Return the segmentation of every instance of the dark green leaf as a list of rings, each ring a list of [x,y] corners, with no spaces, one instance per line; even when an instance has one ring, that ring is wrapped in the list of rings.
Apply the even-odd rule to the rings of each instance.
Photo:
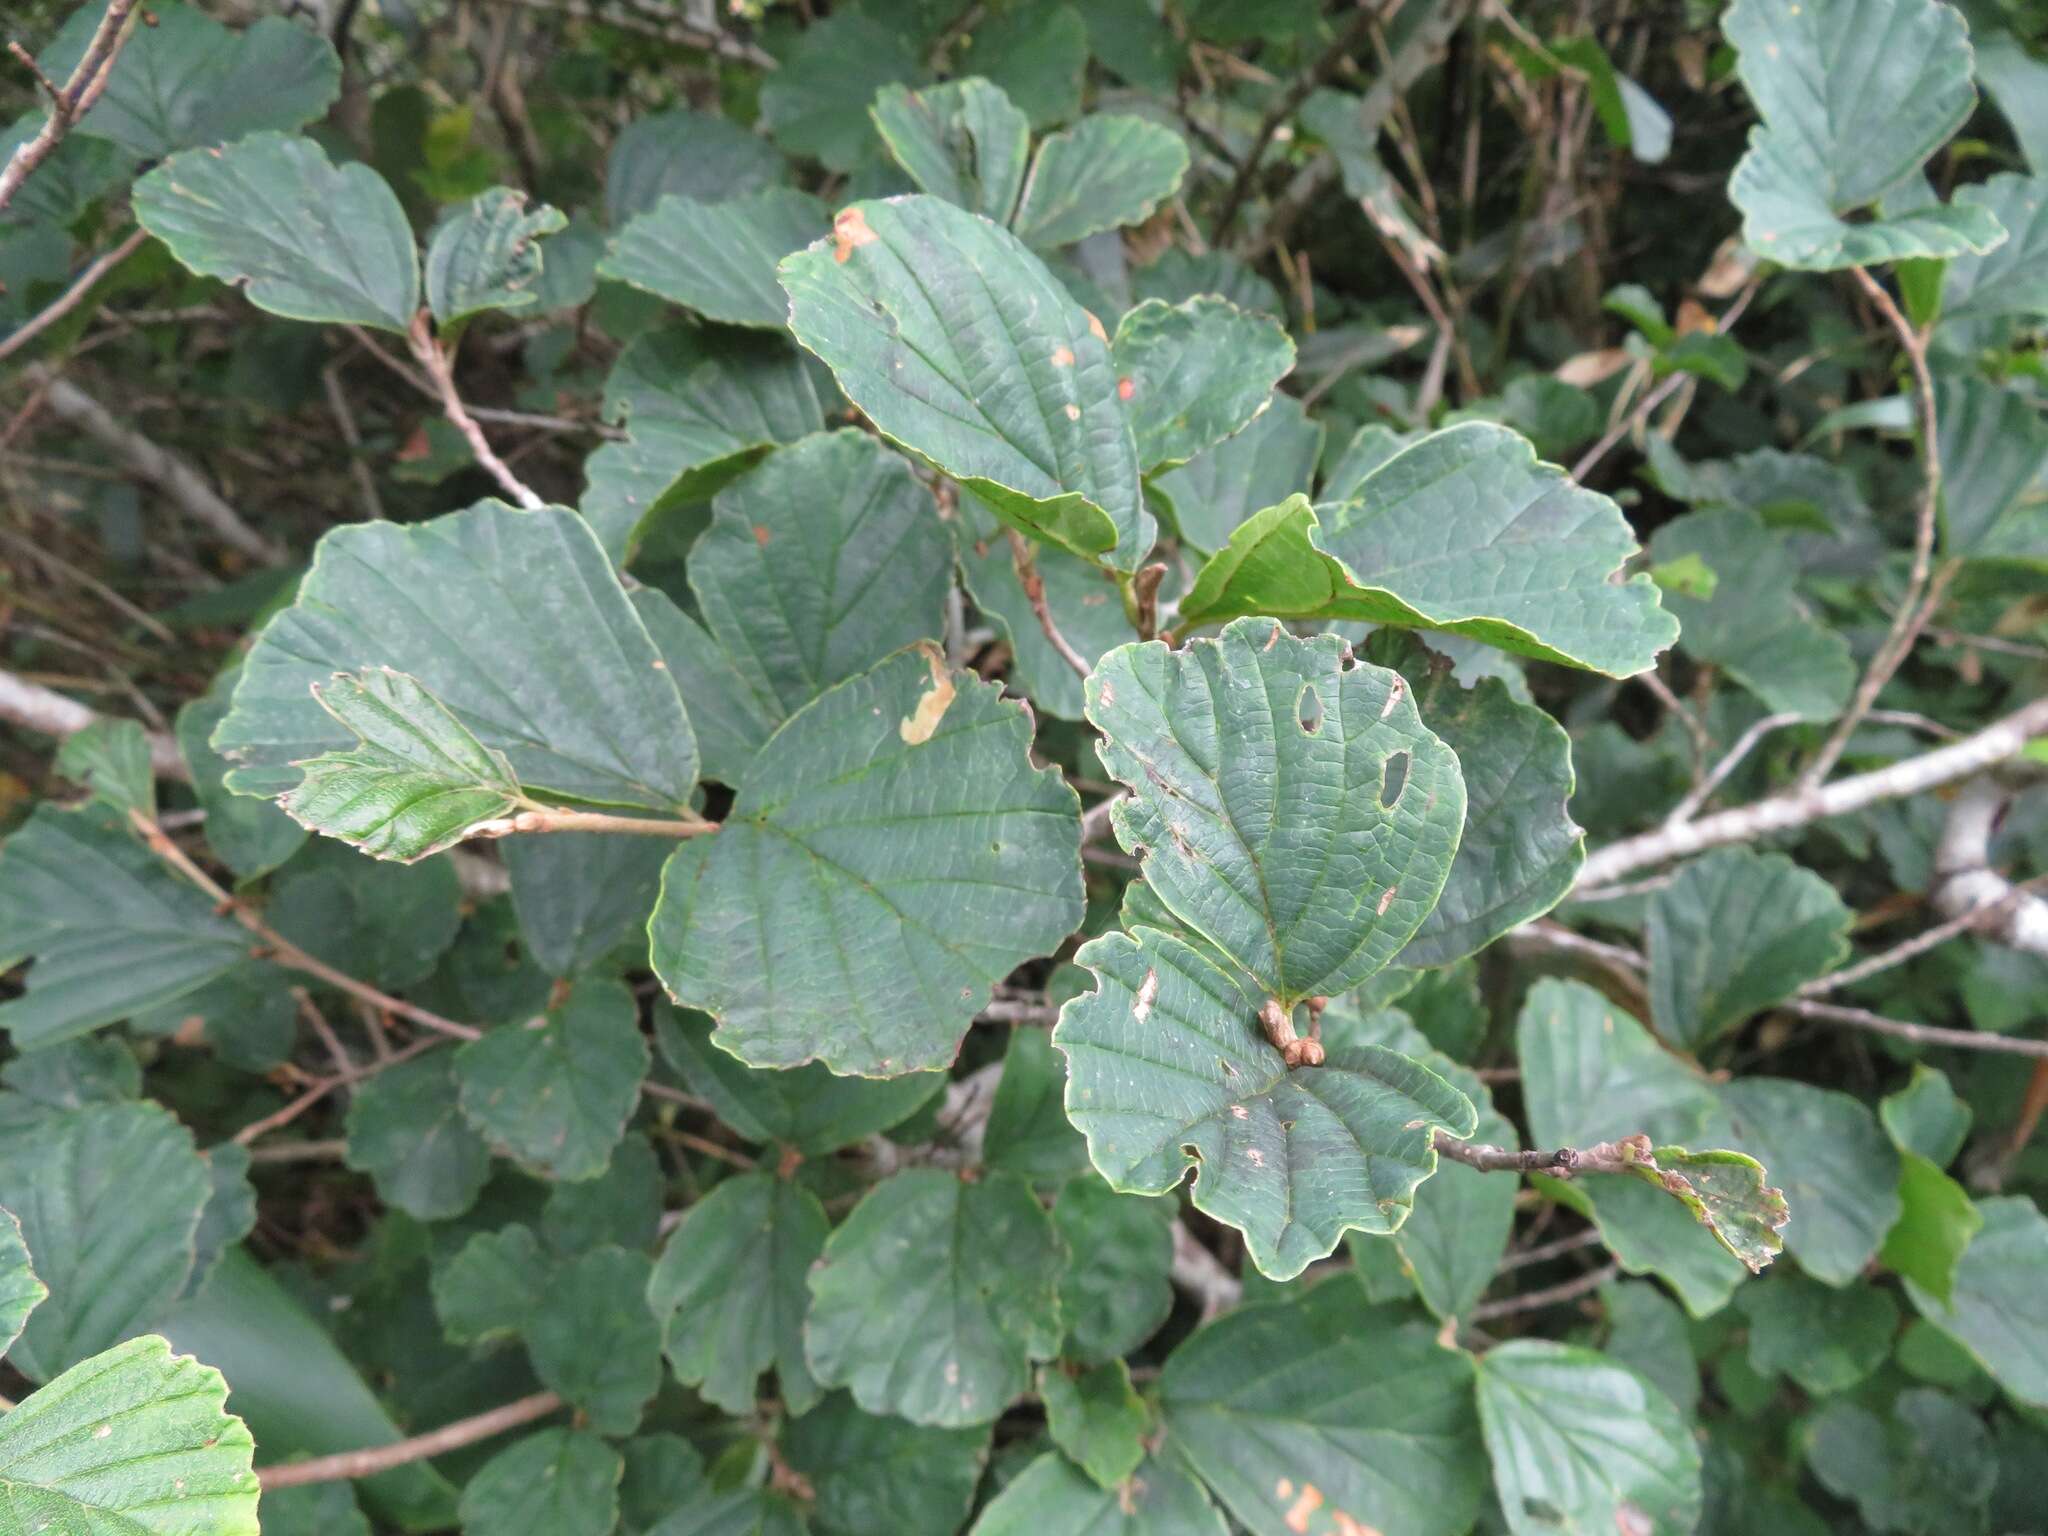
[[[435,1266],[431,1285],[436,1311],[447,1338],[462,1344],[484,1344],[524,1335],[553,1283],[550,1262],[529,1227],[514,1223],[498,1231],[477,1233],[446,1263]]]
[[[631,284],[718,322],[780,331],[788,321],[788,302],[774,275],[780,259],[815,240],[831,225],[827,207],[808,193],[772,186],[731,201],[707,202],[670,194],[627,224],[614,238],[597,274]]]
[[[674,194],[708,204],[734,199],[788,179],[788,167],[766,139],[725,117],[679,110],[638,117],[619,134],[612,148],[606,175],[605,200],[607,217],[613,229],[623,229],[631,219],[655,207],[664,195]]]
[[[1239,433],[1178,468],[1162,473],[1150,488],[1166,502],[1185,543],[1204,552],[1221,550],[1237,527],[1257,511],[1310,490],[1323,447],[1325,428],[1321,422],[1310,420],[1294,397],[1276,394],[1268,408]]]
[[[425,257],[425,292],[436,322],[443,332],[488,309],[515,310],[531,307],[539,300],[543,260],[538,239],[566,228],[567,218],[558,210],[544,203],[529,211],[525,193],[499,186],[480,194],[436,229]]]
[[[884,86],[918,81],[923,72],[901,37],[854,9],[834,14],[805,28],[779,68],[760,86],[761,122],[778,145],[789,154],[817,158],[831,171],[850,171],[879,150],[868,114],[869,105]]]
[[[349,1105],[347,1120],[347,1166],[372,1175],[381,1199],[423,1221],[444,1220],[468,1211],[490,1175],[490,1150],[461,1114],[451,1052],[436,1052],[382,1071],[358,1089]]]
[[[1041,250],[1067,246],[1096,233],[1143,222],[1178,190],[1189,165],[1188,147],[1177,133],[1145,118],[1097,114],[1084,118],[1072,128],[1048,136],[1040,147],[1011,225],[1026,244]],[[1004,212],[982,209],[1000,220]]]
[[[1928,1536],[1984,1529],[1984,1511],[1999,1473],[1988,1431],[1973,1413],[1948,1395],[1924,1388],[1901,1393],[1885,1417],[1847,1399],[1831,1402],[1803,1427],[1802,1441],[1807,1462],[1820,1483],[1841,1498],[1855,1503],[1871,1530]]]
[[[1174,1202],[1117,1193],[1103,1180],[1088,1173],[1067,1182],[1052,1208],[1054,1219],[1071,1260],[1060,1282],[1061,1315],[1068,1331],[1061,1355],[1086,1364],[1102,1363],[1135,1350],[1153,1336],[1166,1321],[1174,1304],[1170,1278],[1176,1210]]]
[[[1782,1079],[1750,1077],[1722,1086],[1719,1097],[1732,1128],[1730,1144],[1752,1154],[1767,1168],[1796,1215],[1786,1234],[1786,1246],[1809,1274],[1833,1286],[1849,1284],[1876,1253],[1901,1211],[1897,1187],[1899,1158],[1867,1107],[1847,1094]]]
[[[2048,1321],[2037,1301],[2048,1281],[2048,1221],[2029,1198],[2011,1196],[1980,1201],[1976,1207],[1984,1222],[1956,1268],[1952,1293],[1946,1302],[1909,1276],[1906,1290],[1921,1314],[1957,1341],[2019,1402],[2048,1408]]]
[[[1222,1513],[1211,1504],[1200,1483],[1171,1456],[1147,1459],[1133,1476],[1114,1490],[1100,1487],[1064,1457],[1051,1452],[1034,1460],[985,1508],[971,1530],[971,1536],[1226,1536],[1227,1526]]]
[[[229,792],[222,781],[234,766],[210,746],[210,737],[229,710],[233,689],[240,676],[240,661],[216,676],[205,694],[185,704],[176,717],[176,732],[201,808],[207,812],[205,831],[207,845],[238,877],[251,880],[285,863],[307,838],[308,833],[273,803]]]
[[[1072,1377],[1056,1365],[1041,1371],[1039,1392],[1046,1411],[1048,1431],[1056,1444],[1103,1488],[1115,1488],[1134,1473],[1145,1455],[1142,1440],[1151,1418],[1132,1385],[1127,1365],[1119,1358]]]
[[[155,787],[147,734],[138,722],[99,719],[63,742],[54,764],[58,773],[90,789],[94,798],[124,815],[131,810],[153,820],[155,813]]]
[[[47,1287],[34,1272],[19,1220],[9,1211],[0,1208],[0,1357],[4,1355],[20,1335],[27,1318],[49,1294]]]
[[[879,92],[869,110],[890,154],[921,190],[1000,223],[1008,222],[1024,182],[1030,125],[999,88],[976,76],[918,90],[892,84]]]
[[[499,855],[508,873],[521,936],[534,962],[551,976],[567,978],[592,968],[625,946],[643,946],[645,921],[659,890],[660,870],[670,850],[664,839],[596,833],[556,833],[509,838],[499,843]]]
[[[1274,386],[1293,368],[1294,346],[1286,334],[1271,318],[1238,309],[1226,299],[1205,295],[1172,307],[1151,299],[1125,314],[1113,338],[1111,356],[1119,396],[1127,401],[1140,466],[1147,471],[1178,466],[1238,432],[1267,406]]]
[[[534,1371],[545,1385],[561,1394],[598,1433],[615,1437],[636,1429],[645,1404],[657,1393],[661,1377],[661,1333],[648,1301],[652,1266],[646,1255],[601,1245],[555,1269],[523,1330]]]
[[[460,1519],[465,1531],[476,1533],[521,1529],[557,1536],[605,1536],[617,1519],[618,1487],[624,1466],[617,1451],[590,1431],[556,1428],[528,1434],[491,1457],[469,1481],[461,1496]]]
[[[928,1427],[863,1413],[845,1393],[836,1393],[786,1426],[783,1446],[792,1466],[812,1483],[817,1496],[809,1517],[819,1536],[953,1536],[971,1503],[986,1455],[990,1431],[985,1428],[950,1429]]]

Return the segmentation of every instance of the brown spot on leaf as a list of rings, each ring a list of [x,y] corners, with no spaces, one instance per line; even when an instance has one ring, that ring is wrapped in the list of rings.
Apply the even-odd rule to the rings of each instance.
[[[1118,378],[1117,391],[1119,399],[1125,401],[1132,399],[1135,393],[1135,385],[1133,379],[1128,376]]]
[[[1051,360],[1054,366],[1063,368],[1072,366],[1075,361],[1075,355],[1069,347],[1061,345],[1056,348],[1052,354]]]
[[[1380,717],[1383,721],[1396,709],[1403,695],[1405,687],[1404,679],[1396,675],[1389,690],[1388,696],[1380,713]]]
[[[1310,1518],[1325,1501],[1321,1491],[1312,1484],[1305,1484],[1283,1518],[1287,1527],[1299,1536],[1308,1531]]]
[[[753,535],[758,545],[765,546],[770,542],[771,534],[768,528],[761,524],[755,524],[752,529]]]
[[[906,744],[920,745],[929,741],[956,696],[956,689],[941,652],[929,643],[919,643],[931,670],[931,685],[920,697],[913,712],[900,722],[900,737]]]
[[[875,242],[878,238],[868,224],[862,209],[856,205],[839,211],[834,220],[834,260],[842,264],[849,260],[853,249]]]
[[[1091,334],[1098,340],[1107,344],[1108,336],[1099,318],[1089,311],[1084,310]]]

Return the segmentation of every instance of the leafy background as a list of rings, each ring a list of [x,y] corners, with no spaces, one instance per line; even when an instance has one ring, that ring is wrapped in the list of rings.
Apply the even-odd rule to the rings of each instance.
[[[57,7],[17,6],[0,175],[0,527],[7,671],[0,672],[0,1032],[0,1530],[647,1533],[1232,1533],[2048,1531],[2048,1040],[2048,793],[2048,454],[2039,351],[2048,295],[2048,17],[2021,0],[1335,5],[1309,0],[694,3]]]

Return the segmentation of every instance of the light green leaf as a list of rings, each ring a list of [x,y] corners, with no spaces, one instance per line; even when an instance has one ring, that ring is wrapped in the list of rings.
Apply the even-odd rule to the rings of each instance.
[[[1952,1162],[1961,1149],[1974,1116],[1970,1105],[1957,1095],[1943,1072],[1924,1063],[1915,1063],[1907,1086],[1885,1096],[1879,1103],[1879,1118],[1900,1151],[1914,1153],[1944,1169]]]
[[[534,1372],[547,1387],[558,1392],[598,1432],[612,1437],[630,1433],[638,1426],[643,1409],[661,1384],[661,1332],[647,1301],[652,1263],[645,1255],[606,1245],[587,1251],[554,1270],[523,1331]]]
[[[1792,1270],[1781,1270],[1765,1283],[1745,1287],[1735,1303],[1748,1320],[1748,1356],[1751,1366],[1762,1375],[1787,1374],[1811,1395],[1818,1397],[1847,1392],[1888,1360],[1899,1322],[1899,1308],[1889,1293],[1859,1283],[1837,1291]]]
[[[2048,1285],[2048,1221],[2029,1198],[2010,1196],[1979,1201],[1977,1209],[1984,1223],[1957,1264],[1952,1293],[1946,1301],[1909,1275],[1905,1280],[1907,1293],[1920,1313],[1965,1348],[2018,1402],[2048,1409],[2048,1321],[2037,1300]]]
[[[1986,208],[2009,233],[2009,239],[1985,255],[1963,254],[1948,263],[1943,280],[1941,313],[1943,327],[2012,316],[2041,320],[2048,319],[2048,177],[2002,174],[1957,189],[1956,203]]]
[[[543,262],[538,239],[566,228],[566,215],[545,203],[529,211],[525,193],[498,186],[478,195],[435,230],[425,257],[426,299],[443,333],[487,309],[516,310],[532,306],[538,301]]]
[[[1637,1375],[1593,1351],[1544,1341],[1518,1340],[1490,1349],[1477,1363],[1477,1401],[1497,1494],[1509,1530],[1517,1536],[1627,1532],[1631,1536],[1688,1536],[1701,1511],[1700,1453],[1673,1403]]]
[[[486,747],[502,753],[521,785],[572,799],[674,812],[687,806],[695,782],[696,746],[675,685],[604,554],[580,517],[559,506],[528,512],[490,501],[413,526],[374,522],[337,528],[322,539],[295,602],[264,626],[247,658],[230,712],[214,734],[214,745],[238,765],[227,782],[238,793],[274,796],[295,787],[301,760],[352,743],[354,733],[324,711],[310,687],[338,671],[385,665],[414,676]]]
[[[1757,254],[1783,265],[1814,270],[1988,251],[2006,237],[1996,218],[1982,205],[1931,206],[1853,226],[1842,217],[1894,191],[1964,124],[1976,102],[1966,27],[1954,8],[1933,0],[1740,0],[1723,18],[1723,34],[1738,50],[1738,71],[1763,120],[1730,181],[1730,197],[1745,215],[1744,238]]]
[[[812,1300],[804,1341],[813,1373],[825,1386],[848,1386],[865,1409],[927,1425],[955,1427],[991,1422],[1030,1384],[1030,1363],[1056,1354],[1062,1332],[1056,1288],[1064,1257],[1054,1225],[1022,1178],[993,1171],[970,1183],[945,1170],[913,1168],[874,1187],[832,1235],[809,1277]]]
[[[706,626],[758,702],[759,715],[773,727],[831,687],[858,675],[898,649],[943,634],[945,597],[953,569],[950,542],[932,498],[905,460],[863,432],[814,434],[775,454],[721,491],[713,503],[712,523],[691,549],[688,576]]]
[[[1918,1387],[1899,1394],[1885,1417],[1847,1398],[1828,1403],[1801,1428],[1806,1462],[1820,1484],[1839,1497],[1855,1504],[1871,1531],[1913,1534],[1984,1530],[1984,1510],[2001,1471],[1988,1429],[1970,1409],[1942,1392]]]
[[[1154,299],[1138,305],[1123,317],[1113,338],[1111,356],[1119,396],[1127,400],[1140,466],[1148,471],[1180,465],[1239,431],[1266,407],[1276,384],[1293,368],[1294,346],[1283,329],[1269,317],[1241,310],[1225,299],[1205,295],[1172,307]]]
[[[884,1080],[837,1077],[820,1063],[776,1071],[749,1067],[712,1043],[714,1023],[706,1014],[658,1005],[655,1011],[656,1033],[663,1056],[698,1094],[713,1104],[719,1119],[749,1141],[786,1143],[808,1157],[822,1156],[899,1125],[941,1090],[946,1080],[943,1072],[912,1073]]]
[[[384,1070],[359,1088],[350,1102],[346,1123],[348,1167],[372,1175],[381,1199],[422,1221],[446,1220],[469,1210],[490,1174],[490,1150],[461,1114],[451,1052],[435,1052]]]
[[[0,1417],[0,1527],[23,1533],[49,1531],[154,1536],[256,1536],[258,1491],[251,1436],[241,1420],[226,1412],[227,1385],[218,1371],[179,1355],[158,1335],[142,1335],[78,1364]]]
[[[153,820],[156,807],[154,777],[147,734],[137,721],[98,719],[63,742],[53,764],[59,774],[88,788],[96,799],[124,815],[131,810]]]
[[[793,1414],[807,1413],[821,1395],[804,1359],[802,1325],[810,1301],[805,1277],[825,1245],[830,1226],[816,1196],[792,1182],[763,1172],[729,1177],[688,1210],[668,1240],[650,1280],[646,1299],[662,1329],[664,1349],[678,1380],[730,1414],[745,1415],[756,1410],[759,1375],[774,1368],[782,1399]]]
[[[420,301],[419,265],[410,228],[396,196],[376,172],[359,162],[336,168],[311,139],[266,132],[249,136],[221,149],[192,150],[172,156],[134,185],[136,219],[192,271],[243,287],[252,304],[286,318],[360,325],[404,334]]]
[[[508,874],[521,937],[534,963],[552,977],[567,978],[592,968],[627,945],[637,950],[644,944],[645,919],[658,895],[661,868],[671,848],[663,839],[596,833],[563,833],[507,838],[498,844],[499,856]]]
[[[49,1294],[48,1288],[34,1272],[19,1220],[9,1211],[0,1208],[0,1356],[4,1356],[20,1335],[28,1317]]]
[[[615,139],[607,167],[605,192],[606,216],[611,227],[619,230],[672,194],[707,204],[739,198],[788,179],[789,170],[782,156],[766,139],[724,116],[681,110],[673,110],[636,118]]]
[[[1436,1169],[1433,1128],[1469,1137],[1477,1122],[1469,1100],[1412,1059],[1380,1047],[1331,1045],[1321,1066],[1290,1067],[1260,1029],[1260,989],[1177,937],[1142,926],[1133,934],[1113,933],[1085,945],[1075,959],[1097,976],[1098,989],[1065,1006],[1053,1040],[1069,1061],[1068,1115],[1088,1138],[1091,1160],[1113,1187],[1126,1193],[1164,1195],[1197,1167],[1193,1198],[1197,1208],[1244,1232],[1251,1257],[1264,1274],[1284,1281],[1333,1251],[1345,1230],[1390,1233],[1405,1220],[1416,1186]]]
[[[1345,992],[1391,961],[1436,905],[1464,822],[1464,789],[1455,756],[1422,724],[1406,683],[1390,670],[1353,662],[1347,644],[1332,634],[1299,639],[1271,619],[1247,619],[1176,651],[1160,641],[1126,646],[1105,656],[1088,681],[1088,717],[1105,735],[1099,753],[1108,772],[1133,792],[1112,815],[1123,848],[1142,857],[1146,884],[1180,919],[1216,945],[1286,1009],[1312,995]]]
[[[1159,1384],[1170,1443],[1253,1536],[1299,1536],[1303,1528],[1338,1536],[1345,1520],[1387,1536],[1454,1536],[1472,1527],[1485,1487],[1483,1452],[1473,1409],[1471,1357],[1437,1344],[1432,1326],[1413,1319],[1413,1310],[1370,1307],[1356,1281],[1340,1275],[1293,1300],[1239,1310],[1196,1332],[1169,1357]]]
[[[1677,622],[1658,607],[1658,591],[1647,575],[1613,580],[1637,546],[1618,506],[1575,485],[1556,467],[1539,463],[1528,440],[1495,425],[1471,422],[1434,433],[1389,459],[1361,483],[1355,500],[1314,511],[1298,496],[1262,512],[1232,532],[1229,544],[1204,567],[1180,610],[1183,625],[1210,623],[1253,611],[1285,618],[1348,618],[1449,631],[1521,654],[1624,677],[1647,669],[1677,635]]]
[[[921,190],[1000,223],[1008,223],[1024,181],[1030,124],[1000,88],[977,76],[917,90],[891,84],[878,93],[868,111],[891,155]]]
[[[503,753],[487,748],[415,678],[388,668],[373,667],[311,685],[312,695],[333,718],[358,738],[358,747],[302,761],[300,783],[277,799],[280,807],[306,828],[338,839],[377,857],[410,864],[470,837],[478,823],[508,815],[520,798],[519,786]]]
[[[862,1412],[845,1393],[835,1393],[814,1409],[785,1425],[782,1448],[791,1466],[810,1482],[817,1496],[809,1511],[811,1527],[822,1536],[954,1536],[971,1506],[987,1454],[991,1431],[985,1427],[958,1429],[934,1428]]]
[[[780,259],[814,241],[831,224],[827,207],[809,194],[774,186],[726,202],[705,202],[670,194],[632,220],[615,236],[597,272],[686,307],[713,321],[780,331],[788,322],[788,302],[774,275]]]
[[[1082,119],[1071,128],[1048,136],[1039,148],[1011,226],[1026,244],[1043,251],[1067,246],[1096,233],[1141,223],[1177,192],[1189,166],[1189,150],[1179,134],[1159,124],[1134,116],[1097,114]]]
[[[1650,989],[1653,1018],[1663,1038],[1695,1052],[1840,964],[1849,955],[1848,935],[1853,916],[1829,883],[1780,854],[1728,847],[1684,865],[1674,882],[1652,895],[1644,924],[1651,962]]]
[[[1876,1253],[1900,1214],[1897,1154],[1866,1105],[1846,1094],[1784,1079],[1748,1077],[1723,1085],[1718,1094],[1732,1129],[1730,1145],[1756,1156],[1781,1188],[1796,1218],[1787,1230],[1785,1245],[1808,1274],[1832,1286],[1848,1285]]]
[[[1768,1184],[1766,1167],[1745,1153],[1723,1150],[1692,1152],[1678,1146],[1659,1146],[1637,1155],[1632,1144],[1624,1142],[1624,1149],[1631,1154],[1630,1175],[1678,1201],[1727,1251],[1753,1273],[1761,1272],[1784,1247],[1781,1233],[1789,1221],[1789,1207],[1784,1192]]]
[[[246,929],[213,911],[211,902],[148,852],[120,815],[102,804],[67,812],[45,802],[0,847],[0,960],[10,965],[33,958],[24,993],[0,1005],[0,1022],[18,1051],[51,1045],[120,1019],[169,1003],[245,966],[252,941]]]
[[[76,124],[75,133],[112,140],[140,159],[157,160],[177,150],[225,143],[263,129],[291,130],[324,117],[339,92],[342,65],[334,49],[317,31],[279,16],[267,16],[235,33],[193,7],[174,1],[151,8],[150,24],[133,26],[116,56],[97,104]],[[84,55],[106,9],[99,3],[77,9],[38,62],[44,73],[57,82],[67,79]]]
[[[1173,1202],[1117,1193],[1099,1177],[1086,1173],[1067,1182],[1053,1206],[1054,1219],[1071,1259],[1060,1281],[1060,1306],[1067,1333],[1061,1355],[1087,1365],[1100,1363],[1126,1354],[1148,1341],[1167,1320],[1174,1302],[1170,1277],[1176,1209]]]
[[[715,1043],[755,1066],[794,1066],[817,1058],[842,1074],[889,1076],[950,1065],[965,1028],[996,982],[1022,961],[1052,950],[1081,920],[1078,799],[1054,771],[1029,766],[1029,717],[994,686],[946,668],[937,648],[919,645],[828,691],[789,718],[750,767],[718,836],[692,840],[672,855],[650,929],[653,964],[674,999],[720,1019]]]
[[[553,1283],[550,1264],[531,1228],[515,1223],[499,1230],[474,1234],[448,1261],[435,1265],[431,1280],[435,1309],[445,1335],[452,1341],[470,1345],[493,1343],[523,1335]]]
[[[848,9],[805,27],[777,69],[760,84],[761,122],[778,146],[790,155],[817,158],[831,171],[849,172],[871,157],[877,148],[868,105],[885,86],[918,81],[924,73],[901,36],[858,11]],[[987,73],[974,67],[968,73]]]
[[[637,1008],[625,984],[609,978],[585,977],[541,1019],[501,1025],[459,1048],[454,1058],[462,1112],[479,1131],[546,1178],[573,1181],[594,1178],[603,1172],[634,1108],[651,1059],[638,1025]]]
[[[1264,411],[1239,433],[1153,481],[1149,489],[1165,501],[1185,543],[1205,553],[1222,549],[1235,529],[1259,509],[1272,506],[1311,488],[1324,443],[1325,425],[1308,418],[1297,399],[1277,394]]]
[[[283,864],[305,841],[309,833],[271,802],[231,793],[222,782],[234,766],[212,748],[209,739],[230,708],[232,692],[240,674],[240,660],[216,676],[205,694],[184,704],[174,721],[179,744],[193,778],[193,789],[206,816],[205,835],[209,848],[241,879],[253,879]]]
[[[525,1530],[556,1536],[606,1536],[616,1521],[623,1462],[617,1450],[588,1430],[553,1428],[526,1435],[491,1457],[470,1479],[462,1492],[459,1514],[465,1532]]]
[[[1172,1456],[1145,1460],[1131,1478],[1116,1489],[1103,1489],[1060,1454],[1048,1453],[1031,1462],[984,1508],[969,1536],[1228,1536],[1224,1516],[1210,1502],[1200,1483]]]
[[[886,436],[965,484],[1019,530],[1084,556],[1105,556],[1118,570],[1134,571],[1153,543],[1152,520],[1142,507],[1136,451],[1103,330],[1016,237],[1000,227],[937,198],[912,196],[854,204],[837,214],[834,236],[786,259],[779,269],[797,339],[826,362],[847,395]],[[990,385],[998,365],[1010,385]]]
[[[1540,1147],[1583,1147],[1635,1134],[1647,1134],[1653,1142],[1697,1139],[1726,1129],[1711,1087],[1695,1066],[1659,1045],[1643,1026],[1602,995],[1581,983],[1544,979],[1531,987],[1516,1026],[1524,1102],[1531,1136]]]
[[[1941,546],[1944,554],[1982,560],[2015,560],[2048,569],[2048,425],[2029,396],[1974,377],[1943,377],[1937,381],[1937,437],[1942,465]]]
[[[161,1105],[128,1101],[64,1111],[34,1110],[0,1148],[0,1207],[13,1212],[49,1297],[30,1316],[8,1362],[32,1381],[46,1381],[149,1324],[180,1294],[195,1263],[197,1229],[211,1190],[209,1174],[189,1132]],[[132,1198],[146,1180],[148,1199]]]
[[[1150,1425],[1150,1415],[1132,1385],[1128,1368],[1120,1358],[1071,1377],[1056,1364],[1041,1370],[1039,1392],[1046,1411],[1048,1433],[1056,1444],[1103,1488],[1114,1488],[1134,1473],[1145,1454],[1142,1438]]]

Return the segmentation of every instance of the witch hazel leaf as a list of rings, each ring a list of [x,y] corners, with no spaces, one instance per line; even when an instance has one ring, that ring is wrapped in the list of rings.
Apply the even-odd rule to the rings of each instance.
[[[1783,1248],[1782,1232],[1791,1216],[1783,1191],[1768,1185],[1764,1166],[1745,1154],[1721,1149],[1696,1153],[1674,1146],[1650,1148],[1647,1136],[1620,1142],[1630,1175],[1649,1183],[1678,1199],[1731,1255],[1742,1261],[1752,1273],[1760,1273]]]
[[[877,94],[869,112],[892,156],[921,190],[999,222],[1008,222],[1024,180],[1030,124],[999,87],[978,76],[920,89],[892,84]]]
[[[1268,406],[1274,385],[1292,369],[1296,349],[1284,330],[1270,317],[1247,311],[1216,295],[1202,295],[1173,306],[1151,299],[1135,307],[1120,321],[1111,347],[1119,394],[1128,400],[1140,466],[1148,471],[1180,465],[1237,432]]]
[[[788,323],[788,302],[774,275],[777,262],[816,239],[831,221],[825,205],[807,193],[774,186],[731,201],[707,202],[670,194],[626,225],[615,238],[597,272],[693,310],[711,321],[779,331]]]
[[[538,239],[566,228],[567,218],[560,210],[544,204],[529,210],[525,193],[499,186],[480,194],[438,228],[428,246],[425,263],[426,296],[436,322],[443,332],[488,309],[515,310],[538,303],[543,261]]]
[[[1060,132],[1049,135],[1040,146],[1011,227],[1031,248],[1047,250],[1072,244],[1092,234],[1142,222],[1177,191],[1190,163],[1187,144],[1171,129],[1135,116],[1095,114]]]
[[[4,1356],[21,1332],[29,1315],[49,1294],[48,1288],[35,1274],[19,1221],[11,1212],[0,1208],[0,1356]]]
[[[1114,1188],[1125,1193],[1165,1195],[1195,1167],[1195,1207],[1244,1233],[1251,1256],[1263,1274],[1284,1281],[1332,1251],[1347,1230],[1385,1235],[1401,1226],[1418,1185],[1436,1170],[1435,1129],[1468,1138],[1478,1126],[1476,1112],[1466,1096],[1408,1056],[1374,1045],[1331,1045],[1318,1066],[1293,1067],[1261,1029],[1262,991],[1247,977],[1174,935],[1141,927],[1092,941],[1075,958],[1097,978],[1097,989],[1065,1005],[1052,1041],[1068,1058],[1067,1115],[1086,1136],[1093,1165]]]
[[[481,823],[506,815],[519,800],[519,786],[503,754],[486,747],[415,678],[388,668],[368,668],[357,674],[340,673],[311,690],[324,709],[359,738],[358,748],[303,761],[301,783],[279,798],[278,804],[304,827],[348,843],[373,856],[410,863],[463,841]]]

